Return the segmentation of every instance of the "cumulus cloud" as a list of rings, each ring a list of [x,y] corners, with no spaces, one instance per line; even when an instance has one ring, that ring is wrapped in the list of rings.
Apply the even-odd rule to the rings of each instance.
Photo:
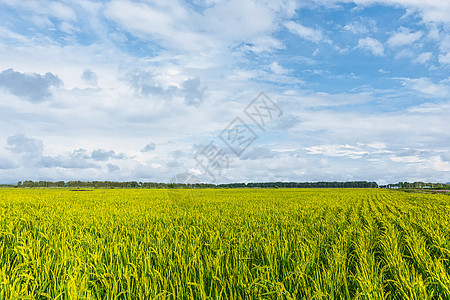
[[[14,154],[15,161],[19,166],[26,167],[32,167],[40,165],[40,162],[42,158],[44,146],[42,141],[34,138],[30,138],[22,134],[17,134],[7,138],[7,142],[8,146],[5,148]]]
[[[123,153],[116,154],[114,150],[107,151],[103,149],[99,149],[95,150],[90,153],[85,149],[81,148],[67,153],[54,156],[43,156],[41,162],[44,167],[49,168],[59,167],[63,168],[72,169],[74,168],[81,169],[93,168],[98,169],[102,166],[91,161],[99,162],[103,162],[107,161],[111,159],[127,159],[126,155]],[[108,170],[115,169],[113,164],[108,163],[107,166]]]
[[[153,96],[163,96],[165,100],[169,100],[174,97],[183,97],[185,105],[198,106],[203,102],[204,94],[206,88],[202,86],[201,80],[197,77],[185,79],[178,84],[174,82],[170,86],[159,80],[152,72],[137,69],[129,72],[125,75],[125,80],[135,91],[137,93],[144,97]],[[158,77],[164,77],[163,75]]]
[[[106,161],[110,159],[123,159],[127,156],[123,153],[115,154],[117,153],[113,150],[105,151],[107,150],[102,149],[98,149],[93,151],[92,152],[90,158],[96,161]]]
[[[377,40],[373,38],[367,37],[368,38],[359,39],[357,48],[365,49],[366,50],[371,51],[373,55],[378,56],[384,56],[384,47],[382,43]]]
[[[46,156],[42,157],[41,164],[46,168],[53,168],[57,167],[69,169],[81,169],[98,168],[101,166],[88,161],[89,157],[88,152],[84,149],[78,149],[68,153],[55,156]]]
[[[58,76],[48,72],[44,75],[42,75],[35,73],[23,73],[17,72],[12,69],[8,69],[0,73],[0,87],[2,87],[11,93],[30,102],[37,102],[48,99],[52,95],[51,91],[52,87],[60,87],[62,83]]]
[[[9,168],[18,167],[18,164],[26,167],[49,168],[82,169],[87,169],[91,168],[98,169],[102,166],[94,162],[104,162],[113,159],[118,159],[123,160],[129,158],[123,153],[117,153],[113,150],[96,149],[90,152],[82,148],[77,149],[67,152],[51,156],[44,153],[44,141],[29,137],[22,134],[18,134],[7,138],[7,142],[8,146],[4,148],[16,155],[16,163],[11,164],[6,160],[0,160],[0,164],[5,168]]]
[[[155,75],[150,72],[138,69],[127,72],[125,76],[125,81],[139,94],[143,96],[156,95],[162,95],[164,94],[169,95],[173,95],[178,88],[175,86],[171,86],[164,88],[158,83],[156,82]]]

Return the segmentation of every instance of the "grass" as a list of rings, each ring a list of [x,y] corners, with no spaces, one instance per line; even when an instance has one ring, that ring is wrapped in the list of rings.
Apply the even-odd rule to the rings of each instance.
[[[450,198],[445,195],[409,194],[398,191],[370,189],[315,189],[145,190],[97,190],[80,192],[58,189],[0,189],[0,299],[450,299],[450,293]]]

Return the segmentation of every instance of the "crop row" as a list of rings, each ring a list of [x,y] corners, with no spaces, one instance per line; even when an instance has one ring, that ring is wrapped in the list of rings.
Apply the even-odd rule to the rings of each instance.
[[[402,192],[373,189],[282,189],[274,190],[254,189],[212,190],[99,190],[76,192],[60,189],[2,189],[0,193],[0,299],[259,299],[339,299],[450,299],[450,243],[450,197],[442,195],[407,194]]]

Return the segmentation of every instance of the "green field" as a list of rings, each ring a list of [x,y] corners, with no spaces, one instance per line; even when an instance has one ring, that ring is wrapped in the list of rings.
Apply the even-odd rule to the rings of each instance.
[[[354,299],[450,299],[450,197],[446,195],[408,194],[403,192],[373,189],[274,189],[138,190],[115,189],[78,192],[60,189],[0,189],[0,299]]]

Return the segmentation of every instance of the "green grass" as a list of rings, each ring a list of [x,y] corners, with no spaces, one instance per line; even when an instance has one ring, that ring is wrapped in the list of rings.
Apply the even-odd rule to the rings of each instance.
[[[82,192],[54,189],[0,189],[0,299],[386,299],[450,299],[450,197],[443,195],[409,194],[398,191],[353,189],[315,189],[145,190],[97,190]]]

